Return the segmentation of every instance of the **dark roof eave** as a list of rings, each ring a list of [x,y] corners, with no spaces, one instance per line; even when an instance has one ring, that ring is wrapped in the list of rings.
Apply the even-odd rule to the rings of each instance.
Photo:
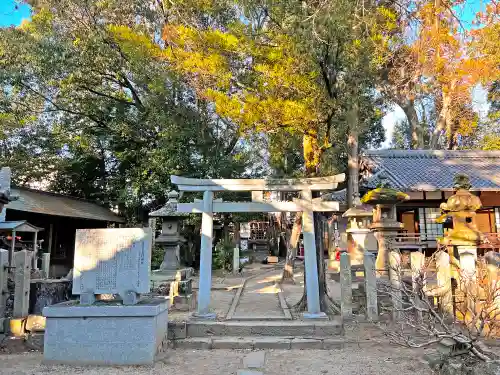
[[[71,218],[83,220],[100,221],[104,222],[117,223],[125,223],[126,221],[125,219],[118,216],[114,218],[108,217],[104,218],[94,217],[83,216],[71,215],[56,215],[51,213],[43,212],[32,210],[25,210],[16,208],[12,208],[8,206],[5,206],[6,209],[11,211],[24,212],[42,215],[58,217],[65,218]]]

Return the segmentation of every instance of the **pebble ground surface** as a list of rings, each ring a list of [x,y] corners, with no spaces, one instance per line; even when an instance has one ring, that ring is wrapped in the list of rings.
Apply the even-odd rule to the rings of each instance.
[[[78,374],[95,375],[154,375],[158,374],[187,375],[199,374],[210,375],[239,374],[286,375],[296,374],[305,375],[331,374],[346,375],[432,375],[431,371],[422,360],[422,352],[393,346],[380,345],[367,348],[344,350],[266,350],[264,364],[259,368],[245,368],[244,358],[249,355],[251,351],[237,350],[214,350],[210,351],[186,350],[173,350],[168,352],[166,357],[152,366],[104,367],[88,367],[46,366],[42,364],[42,354],[37,352],[31,353],[0,355],[0,375],[43,375],[47,374],[60,375],[74,375]]]

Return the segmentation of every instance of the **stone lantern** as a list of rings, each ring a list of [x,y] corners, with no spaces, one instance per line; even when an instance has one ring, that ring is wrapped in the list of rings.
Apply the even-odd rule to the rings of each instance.
[[[482,207],[481,199],[469,192],[470,184],[467,176],[461,175],[455,176],[455,185],[456,193],[449,198],[446,202],[441,204],[440,208],[445,214],[438,219],[441,223],[451,216],[453,226],[439,242],[448,248],[452,261],[456,262],[457,257],[460,264],[460,268],[464,272],[469,273],[472,278],[475,272],[475,262],[477,258],[477,246],[483,238],[482,233],[477,229],[476,222],[476,211]],[[454,275],[458,281],[457,275]]]
[[[385,270],[388,266],[388,255],[392,245],[390,242],[394,240],[400,230],[404,228],[403,224],[397,221],[396,212],[396,204],[409,199],[408,195],[404,193],[388,187],[381,187],[370,191],[362,198],[361,202],[374,206],[373,213],[373,221],[369,228],[373,231],[378,243],[378,252],[375,266],[377,270]],[[379,272],[383,274],[386,272]]]
[[[168,200],[165,206],[158,210],[150,213],[150,217],[158,217],[162,218],[162,233],[155,239],[155,243],[162,247],[165,251],[164,258],[159,271],[177,271],[181,266],[181,247],[187,240],[180,234],[182,218],[189,214],[177,212],[177,206],[179,194],[175,191],[168,192]]]
[[[347,227],[348,245],[348,253],[349,253],[352,265],[358,265],[363,263],[364,252],[367,251],[372,250],[368,244],[371,232],[370,227],[370,217],[372,217],[372,210],[362,205],[358,197],[354,202],[354,206],[347,210],[342,216],[348,219]]]

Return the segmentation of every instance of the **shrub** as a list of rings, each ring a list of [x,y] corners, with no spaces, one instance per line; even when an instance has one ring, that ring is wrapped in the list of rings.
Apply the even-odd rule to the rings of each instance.
[[[222,269],[230,271],[232,270],[233,255],[234,247],[233,243],[229,241],[226,241],[222,239],[216,244],[213,255],[213,269]]]

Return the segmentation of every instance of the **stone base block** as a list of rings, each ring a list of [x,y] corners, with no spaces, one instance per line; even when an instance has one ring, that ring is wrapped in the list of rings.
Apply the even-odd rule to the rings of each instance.
[[[101,302],[91,306],[82,306],[76,301],[66,302],[44,308],[43,313],[46,318],[46,325],[44,341],[44,363],[83,365],[150,365],[154,363],[155,357],[162,348],[167,335],[168,325],[168,300],[158,298],[142,300],[136,305],[125,306],[114,302]]]
[[[190,294],[186,296],[181,296],[181,295],[174,297],[173,306],[171,307],[173,310],[180,311],[191,311],[195,310],[196,306],[196,300],[193,295],[194,294]]]
[[[194,269],[190,267],[178,269],[161,269],[152,271],[151,276],[151,280],[156,281],[185,280],[191,278],[194,274]]]

